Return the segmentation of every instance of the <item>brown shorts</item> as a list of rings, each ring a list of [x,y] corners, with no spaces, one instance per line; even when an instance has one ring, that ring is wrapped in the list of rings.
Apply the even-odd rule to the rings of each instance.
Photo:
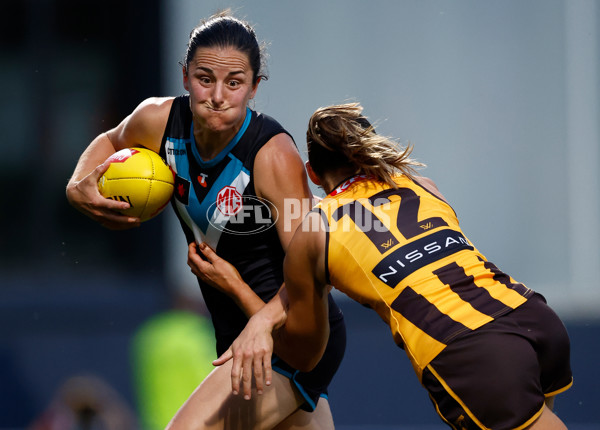
[[[541,295],[536,293],[525,303],[513,311],[450,343],[423,371],[422,385],[427,389],[439,415],[453,428],[460,430],[483,429],[519,429],[531,424],[542,412],[545,398],[569,389],[572,383],[572,375],[570,365],[570,344],[567,332],[563,324]]]

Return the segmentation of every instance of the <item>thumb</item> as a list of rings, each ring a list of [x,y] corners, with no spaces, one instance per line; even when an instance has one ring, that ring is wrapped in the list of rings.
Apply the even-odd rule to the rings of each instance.
[[[111,164],[111,162],[107,160],[101,164],[96,167],[92,173],[92,174],[95,178],[97,180],[107,171]]]
[[[231,347],[226,351],[218,358],[211,363],[215,366],[219,366],[222,365],[228,361],[233,357],[233,355]]]

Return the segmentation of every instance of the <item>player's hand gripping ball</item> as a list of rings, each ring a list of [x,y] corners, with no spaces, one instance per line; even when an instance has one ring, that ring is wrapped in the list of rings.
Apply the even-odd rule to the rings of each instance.
[[[122,214],[140,218],[142,222],[151,219],[160,213],[169,202],[174,190],[174,173],[161,157],[156,153],[145,148],[126,148],[115,153],[107,159],[111,164],[98,182],[99,191],[104,197],[114,200],[127,202],[131,205],[128,209],[121,211]]]

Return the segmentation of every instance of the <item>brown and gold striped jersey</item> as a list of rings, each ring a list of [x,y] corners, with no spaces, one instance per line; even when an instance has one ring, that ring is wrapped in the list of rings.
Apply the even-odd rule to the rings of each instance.
[[[405,349],[419,377],[423,368],[454,339],[479,327],[523,304],[533,292],[501,271],[484,257],[462,233],[454,210],[443,200],[435,196],[415,180],[399,174],[395,179],[398,189],[365,176],[356,176],[344,182],[318,204],[315,209],[321,212],[327,226],[327,269],[330,284],[356,301],[375,310],[390,327],[396,343]]]

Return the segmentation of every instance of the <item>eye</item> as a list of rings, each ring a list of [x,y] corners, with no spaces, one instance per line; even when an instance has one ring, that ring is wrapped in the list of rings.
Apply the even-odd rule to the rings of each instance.
[[[240,84],[240,82],[236,80],[231,80],[228,82],[228,86],[232,88],[235,88],[239,86]]]
[[[201,76],[197,79],[199,79],[200,83],[207,85],[211,83],[211,81],[210,77],[206,76]]]

